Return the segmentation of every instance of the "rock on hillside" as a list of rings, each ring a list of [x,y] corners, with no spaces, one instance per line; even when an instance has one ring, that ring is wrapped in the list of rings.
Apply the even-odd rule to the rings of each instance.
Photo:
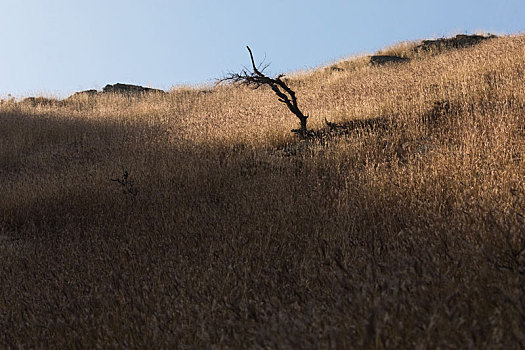
[[[118,83],[113,85],[109,84],[105,86],[101,92],[93,89],[77,92],[70,97],[86,95],[89,96],[95,96],[101,94],[111,93],[126,94],[131,94],[154,93],[162,93],[162,94],[166,93],[165,91],[158,89],[151,88],[135,85]]]
[[[126,94],[135,93],[166,93],[162,90],[150,88],[134,85],[118,83],[117,84],[111,85],[109,84],[104,87],[103,90],[104,93],[128,93]]]
[[[410,60],[407,58],[390,55],[374,55],[370,57],[370,63],[373,65],[382,65],[390,63],[395,63],[404,62]]]
[[[70,98],[72,97],[85,95],[90,96],[94,96],[100,93],[96,90],[92,89],[90,90],[88,90],[77,92],[70,96]]]
[[[418,52],[425,51],[430,51],[444,49],[455,49],[464,48],[468,47],[473,46],[485,40],[486,40],[498,37],[494,35],[490,35],[485,36],[481,35],[467,35],[461,34],[451,38],[442,38],[434,40],[423,40],[422,43],[414,48],[414,51]]]
[[[485,40],[486,40],[498,37],[494,35],[467,35],[461,34],[451,38],[442,38],[431,40],[424,40],[418,45],[411,49],[412,53],[408,56],[416,56],[420,53],[438,53],[447,50],[464,48],[473,46]],[[395,55],[374,55],[370,57],[370,63],[375,66],[393,63],[397,63],[409,61],[410,59],[406,57],[402,57]]]

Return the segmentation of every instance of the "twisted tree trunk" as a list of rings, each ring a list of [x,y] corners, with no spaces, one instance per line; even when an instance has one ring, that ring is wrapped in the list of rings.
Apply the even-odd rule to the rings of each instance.
[[[250,55],[253,71],[253,72],[245,70],[238,74],[238,73],[230,74],[219,81],[231,81],[234,83],[238,83],[256,89],[264,85],[268,85],[277,96],[280,102],[285,103],[288,108],[300,121],[300,128],[292,130],[303,137],[307,136],[307,120],[309,116],[302,113],[302,112],[298,106],[296,95],[294,91],[281,79],[285,76],[282,74],[272,78],[266,76],[263,72],[266,67],[263,67],[260,71],[257,67],[251,49],[247,46]]]

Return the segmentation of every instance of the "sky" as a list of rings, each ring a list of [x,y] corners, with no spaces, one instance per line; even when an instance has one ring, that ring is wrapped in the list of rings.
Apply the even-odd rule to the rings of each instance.
[[[251,47],[258,62],[264,59],[270,66],[267,73],[278,74],[313,68],[348,56],[370,53],[401,41],[443,37],[462,33],[471,34],[481,32],[499,34],[515,34],[525,31],[525,0],[445,0],[435,1],[413,0],[317,0],[243,0],[139,0],[0,0],[0,98],[33,96],[66,97],[76,91],[102,88],[107,84],[128,83],[168,90],[174,86],[211,84],[226,73],[238,71],[250,63],[246,45]]]

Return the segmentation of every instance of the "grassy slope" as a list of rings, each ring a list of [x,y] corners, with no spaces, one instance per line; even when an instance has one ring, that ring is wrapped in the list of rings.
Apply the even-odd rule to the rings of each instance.
[[[516,253],[524,245],[525,178],[525,36],[514,36],[491,40],[471,48],[418,57],[407,64],[373,67],[363,58],[336,64],[344,70],[321,69],[289,78],[304,111],[311,115],[310,128],[322,128],[324,118],[335,122],[386,116],[392,123],[391,128],[353,133],[325,144],[298,141],[290,132],[297,122],[269,90],[222,86],[208,92],[177,88],[169,94],[138,98],[110,95],[34,105],[4,101],[0,105],[0,347],[95,347],[99,345],[142,347],[193,346],[298,348],[365,347],[385,348],[444,347],[519,348],[525,346],[525,253]]]

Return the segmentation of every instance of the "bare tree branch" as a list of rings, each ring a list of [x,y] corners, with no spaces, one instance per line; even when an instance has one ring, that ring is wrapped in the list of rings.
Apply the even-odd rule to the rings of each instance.
[[[305,136],[307,132],[307,123],[308,115],[304,115],[298,106],[298,104],[295,92],[281,79],[285,76],[281,74],[274,78],[270,78],[264,74],[264,69],[268,67],[267,65],[260,69],[256,66],[252,51],[249,46],[247,46],[250,56],[253,71],[251,71],[244,69],[239,73],[231,73],[219,80],[219,83],[224,82],[230,82],[247,86],[256,89],[265,85],[269,86],[276,95],[277,95],[280,102],[285,103],[288,108],[300,121],[300,129],[294,129],[293,131]]]

